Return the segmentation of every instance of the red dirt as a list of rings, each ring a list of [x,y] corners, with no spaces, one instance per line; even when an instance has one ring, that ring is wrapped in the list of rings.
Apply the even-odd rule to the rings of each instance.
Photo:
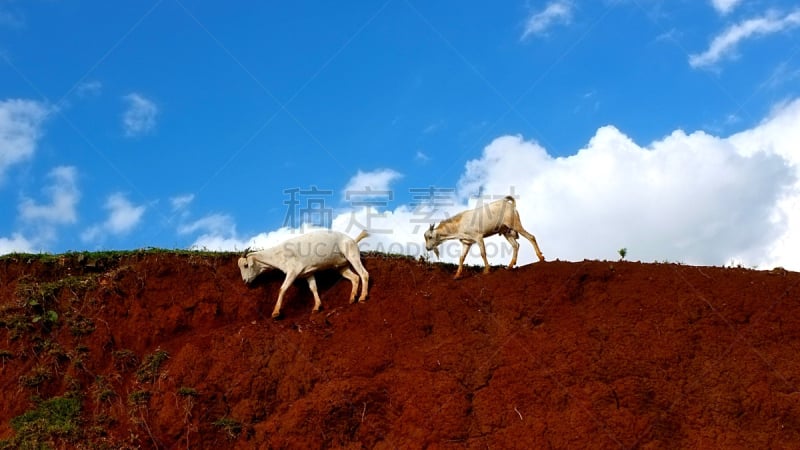
[[[9,421],[35,406],[30,397],[48,398],[78,391],[82,400],[80,436],[52,437],[53,447],[166,448],[656,448],[800,448],[800,274],[794,272],[599,261],[537,263],[509,271],[498,267],[486,276],[472,268],[461,281],[451,280],[455,267],[371,254],[363,258],[372,281],[368,303],[348,305],[349,283],[332,274],[317,277],[325,310],[311,315],[313,300],[303,281],[289,291],[280,322],[269,319],[282,274],[266,274],[251,288],[242,283],[233,255],[199,256],[161,252],[139,252],[111,259],[67,254],[57,262],[11,255],[0,260],[0,335],[1,367],[0,440],[15,437]],[[58,322],[48,330],[42,320],[19,331],[9,317],[32,309],[24,306],[26,287],[69,277],[79,281],[56,290]],[[170,355],[152,375],[139,380],[137,369],[159,349]],[[38,369],[50,375],[37,385],[29,380]],[[134,401],[145,390],[150,397]]]

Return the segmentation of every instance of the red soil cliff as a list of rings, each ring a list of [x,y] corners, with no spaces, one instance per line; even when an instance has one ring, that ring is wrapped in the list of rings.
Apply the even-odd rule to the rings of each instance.
[[[0,449],[33,442],[57,448],[636,448],[800,448],[800,274],[794,272],[599,261],[538,263],[511,270],[496,268],[486,276],[473,269],[462,280],[451,280],[455,267],[373,254],[362,258],[371,277],[370,299],[364,304],[347,304],[350,284],[334,273],[317,276],[324,310],[311,315],[312,297],[304,282],[298,282],[288,293],[281,322],[269,319],[283,274],[265,274],[250,288],[242,283],[234,256],[148,251],[112,256],[73,254],[47,258],[14,254],[0,259]],[[29,413],[54,406],[47,399],[73,399],[80,408],[61,429],[49,429]]]

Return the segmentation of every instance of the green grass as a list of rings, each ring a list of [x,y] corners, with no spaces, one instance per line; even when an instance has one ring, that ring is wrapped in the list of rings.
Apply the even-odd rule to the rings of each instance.
[[[10,424],[12,429],[16,432],[16,436],[10,439],[0,441],[0,449],[48,449],[56,447],[57,441],[76,442],[81,436],[79,418],[81,407],[81,400],[76,397],[55,397],[39,403],[36,408],[11,419]]]
[[[60,263],[67,261],[74,261],[80,264],[90,263],[101,260],[114,260],[127,257],[136,257],[154,255],[163,255],[221,257],[227,257],[240,254],[240,252],[219,252],[204,250],[168,249],[156,248],[150,248],[127,250],[113,250],[89,252],[85,251],[72,251],[59,254],[43,253],[12,253],[0,256],[0,262],[6,260],[14,261],[23,260],[28,263],[39,262],[47,264]]]

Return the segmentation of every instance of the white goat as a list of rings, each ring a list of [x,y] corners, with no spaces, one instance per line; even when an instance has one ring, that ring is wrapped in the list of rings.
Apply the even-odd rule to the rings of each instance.
[[[515,206],[515,199],[510,195],[505,198],[489,203],[475,209],[462,212],[441,222],[435,228],[433,223],[424,234],[427,251],[433,250],[438,258],[438,245],[445,240],[458,239],[462,242],[462,250],[455,278],[459,279],[462,273],[464,260],[472,244],[477,242],[485,266],[484,273],[488,273],[490,269],[485,250],[484,237],[500,234],[506,238],[513,248],[513,256],[507,268],[513,268],[516,264],[519,247],[517,240],[520,233],[531,242],[540,262],[545,259],[540,250],[534,236],[523,228],[521,224],[519,214]]]
[[[369,234],[364,230],[354,239],[337,231],[318,231],[292,238],[275,247],[253,252],[246,250],[243,257],[239,258],[238,263],[243,281],[249,284],[260,274],[271,269],[278,269],[287,274],[281,288],[271,317],[277,318],[280,314],[283,298],[286,291],[298,277],[305,278],[314,296],[315,304],[313,311],[320,311],[321,302],[317,289],[314,272],[327,269],[338,269],[342,276],[352,282],[352,289],[349,302],[354,304],[360,280],[364,282],[359,301],[366,301],[368,290],[369,275],[360,261],[360,251],[357,243]],[[350,269],[351,264],[357,274]]]

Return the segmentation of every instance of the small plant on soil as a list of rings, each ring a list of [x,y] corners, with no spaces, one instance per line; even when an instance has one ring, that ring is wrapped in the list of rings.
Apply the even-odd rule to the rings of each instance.
[[[109,403],[118,396],[108,381],[102,376],[97,376],[91,391],[94,399],[96,403]]]
[[[72,335],[77,337],[81,336],[85,336],[90,334],[95,331],[95,326],[93,322],[90,318],[79,316],[79,317],[68,319],[68,323],[70,331]]]
[[[234,419],[229,417],[223,417],[212,423],[213,425],[226,432],[230,439],[236,439],[241,432],[242,431],[242,427],[241,423]]]
[[[52,378],[52,374],[50,368],[44,365],[38,365],[29,372],[19,378],[20,385],[27,388],[35,388]]]
[[[182,387],[177,390],[177,394],[182,397],[196,397],[198,396],[198,392],[194,388],[188,387]]]
[[[134,368],[138,363],[138,359],[136,355],[133,351],[126,349],[114,351],[112,353],[112,357],[114,361],[115,368],[120,371],[126,372]]]
[[[128,397],[128,402],[129,406],[136,407],[146,405],[149,401],[152,395],[149,391],[140,390],[136,391],[130,393]]]
[[[618,254],[620,255],[620,259],[623,260],[624,260],[627,254],[627,248],[623,248],[625,247],[618,249]]]
[[[14,357],[14,353],[8,350],[2,349],[0,349],[0,362],[4,368],[6,360],[13,359]]]
[[[169,357],[169,354],[165,351],[159,349],[152,354],[146,356],[136,373],[137,379],[141,382],[154,382],[158,376],[161,364]]]
[[[30,321],[24,314],[14,313],[8,313],[0,317],[0,326],[4,327],[9,330],[9,339],[13,341],[18,339],[34,329]]]

